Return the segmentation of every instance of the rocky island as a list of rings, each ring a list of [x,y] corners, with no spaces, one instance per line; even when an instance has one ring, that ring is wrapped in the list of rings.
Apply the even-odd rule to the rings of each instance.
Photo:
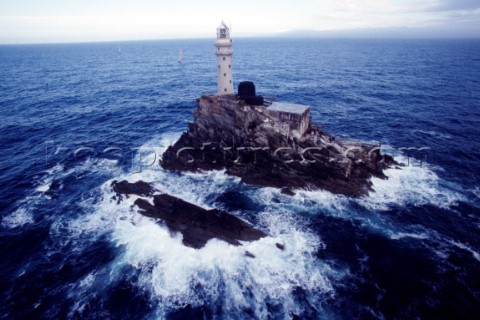
[[[255,185],[281,188],[286,193],[293,194],[292,189],[324,189],[334,193],[355,196],[367,195],[372,188],[371,177],[387,178],[382,171],[395,163],[393,157],[380,154],[380,146],[336,138],[312,123],[308,106],[295,104],[264,101],[260,105],[256,99],[249,103],[253,96],[219,95],[207,95],[196,100],[197,106],[194,112],[194,122],[189,124],[188,129],[175,144],[169,147],[163,155],[161,162],[162,168],[182,171],[209,170],[220,170],[225,169],[227,174],[240,177],[243,182]]]

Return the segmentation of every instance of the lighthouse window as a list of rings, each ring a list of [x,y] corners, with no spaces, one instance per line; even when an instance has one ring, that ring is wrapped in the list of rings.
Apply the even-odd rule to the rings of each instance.
[[[218,66],[219,70],[221,67],[219,64]]]
[[[226,89],[225,87],[224,92],[227,92],[227,88]]]
[[[226,57],[223,57],[223,61],[227,60],[226,59]]]
[[[228,81],[231,83],[232,83],[232,80]]]
[[[225,78],[226,77],[226,73],[224,73]]]
[[[228,66],[230,70],[231,66],[231,65]]]

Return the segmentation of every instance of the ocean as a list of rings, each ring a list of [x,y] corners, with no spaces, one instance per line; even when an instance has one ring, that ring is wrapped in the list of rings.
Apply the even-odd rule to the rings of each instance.
[[[0,46],[0,253],[0,319],[68,318],[93,319],[480,319],[480,40],[398,40],[247,38],[234,40],[234,83],[245,80],[255,81],[258,94],[283,101],[310,105],[313,120],[335,136],[377,143],[406,167],[387,169],[388,180],[373,179],[373,191],[368,197],[352,198],[323,191],[299,190],[291,198],[278,190],[247,185],[221,171],[188,173],[167,172],[157,165],[163,151],[176,140],[192,120],[197,96],[216,92],[216,66],[213,39],[98,43]],[[244,219],[270,236],[238,247],[213,239],[199,251],[182,245],[180,236],[138,213],[131,198],[119,204],[112,200],[112,180],[148,181],[158,189],[205,208],[219,208]],[[183,64],[176,62],[180,48],[183,53]],[[285,243],[285,250],[277,250],[275,243]],[[246,249],[255,255],[254,259],[245,256]]]

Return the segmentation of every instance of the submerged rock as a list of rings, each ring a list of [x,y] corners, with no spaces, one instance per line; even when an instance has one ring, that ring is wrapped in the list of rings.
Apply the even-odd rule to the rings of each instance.
[[[194,113],[194,122],[175,144],[167,149],[163,155],[161,164],[165,169],[185,171],[226,169],[226,173],[240,177],[243,182],[256,185],[283,188],[284,193],[292,195],[291,189],[299,188],[308,189],[323,189],[336,193],[354,196],[366,195],[372,189],[371,176],[386,178],[382,171],[396,162],[389,156],[380,155],[380,146],[336,138],[311,123],[311,118],[303,119],[308,126],[306,130],[296,131],[288,127],[288,120],[281,121],[270,116],[265,106],[251,106],[233,96],[216,96],[210,95],[197,98],[197,107]]]
[[[125,180],[119,182],[115,180],[111,184],[112,189],[119,195],[123,194],[124,195],[130,195],[149,196],[153,195],[155,189],[149,184],[143,181],[138,181],[134,183],[131,183]]]
[[[285,187],[281,189],[281,193],[291,196],[295,196],[297,194],[290,189]]]
[[[197,249],[203,247],[210,239],[217,238],[233,245],[241,245],[240,241],[252,241],[257,240],[266,236],[264,232],[256,229],[252,226],[244,221],[226,212],[216,209],[208,210],[167,194],[159,194],[153,196],[153,205],[147,200],[140,198],[135,201],[135,205],[140,208],[139,213],[145,216],[158,219],[160,223],[166,225],[171,232],[180,232],[183,236],[183,244]],[[148,183],[141,181],[134,183],[130,183],[126,181],[117,182],[115,180],[112,184],[112,189],[120,195],[125,195],[134,194],[142,196],[151,196],[155,189]]]

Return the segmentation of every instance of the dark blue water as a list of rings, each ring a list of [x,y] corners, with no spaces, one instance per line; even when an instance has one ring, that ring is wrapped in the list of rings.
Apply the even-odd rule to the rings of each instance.
[[[234,42],[234,81],[253,80],[259,93],[280,100],[311,105],[313,120],[335,135],[381,143],[384,149],[408,166],[387,171],[388,180],[374,180],[374,192],[368,198],[352,199],[320,191],[298,191],[296,197],[283,196],[277,189],[249,187],[221,172],[174,174],[158,168],[155,157],[178,137],[192,118],[195,97],[216,91],[216,67],[212,40],[202,40],[53,45],[0,46],[0,249],[0,318],[173,318],[300,318],[480,319],[480,40],[345,40],[239,39]],[[111,200],[109,185],[113,179],[146,180],[161,190],[202,206],[223,208],[265,230],[270,237],[235,248],[219,241],[212,241],[200,251],[182,246],[180,237],[136,213],[132,198],[120,205]],[[184,64],[177,64],[178,49],[183,48]],[[275,242],[285,243],[285,252],[275,248]],[[244,256],[245,249],[255,254],[255,260]]]

